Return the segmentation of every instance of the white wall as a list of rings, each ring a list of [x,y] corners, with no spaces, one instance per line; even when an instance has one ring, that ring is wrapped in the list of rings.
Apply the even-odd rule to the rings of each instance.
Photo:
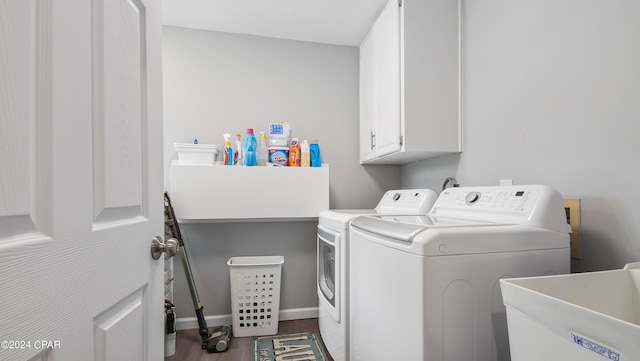
[[[567,198],[582,198],[582,243],[583,259],[572,263],[574,272],[618,268],[628,262],[640,260],[640,188],[636,184],[640,176],[640,53],[640,2],[633,0],[604,1],[600,0],[483,0],[463,2],[463,94],[464,142],[462,154],[402,166],[402,186],[440,187],[445,177],[454,175],[462,185],[497,185],[500,179],[514,179],[515,184],[542,183],[555,187]]]
[[[212,143],[222,147],[224,143],[223,133],[245,133],[247,127],[253,127],[257,133],[267,129],[270,121],[286,121],[291,124],[293,136],[319,140],[323,162],[330,163],[331,208],[356,208],[373,207],[384,192],[391,187],[397,187],[401,179],[397,167],[359,167],[358,122],[358,77],[359,61],[358,48],[223,33],[172,27],[163,27],[163,40],[165,147],[165,185],[169,186],[169,163],[178,157],[172,146],[176,142],[192,142],[195,137],[202,143]]]
[[[170,162],[178,157],[172,146],[176,142],[192,142],[195,137],[202,143],[213,143],[223,147],[223,133],[244,133],[247,127],[253,127],[257,131],[266,130],[270,121],[286,121],[291,123],[293,135],[319,140],[323,162],[330,163],[330,208],[373,208],[386,189],[398,188],[400,184],[399,166],[360,166],[358,151],[358,48],[256,37],[172,27],[163,27],[165,188],[170,189]],[[191,249],[191,257],[206,315],[230,314],[228,269],[225,261],[232,256],[279,254],[285,255],[281,309],[317,307],[315,279],[316,265],[315,222],[277,222],[273,223],[219,223],[182,225]],[[193,317],[193,312],[180,263],[176,262],[175,300],[178,317]],[[221,185],[212,185],[224,192],[224,179]]]

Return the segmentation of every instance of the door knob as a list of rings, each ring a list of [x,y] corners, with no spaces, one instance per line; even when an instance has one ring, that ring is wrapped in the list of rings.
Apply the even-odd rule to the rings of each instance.
[[[151,254],[153,259],[155,260],[159,259],[163,252],[166,253],[166,259],[170,258],[177,254],[179,250],[179,242],[174,238],[169,239],[165,242],[160,236],[156,236],[152,241],[151,246]]]

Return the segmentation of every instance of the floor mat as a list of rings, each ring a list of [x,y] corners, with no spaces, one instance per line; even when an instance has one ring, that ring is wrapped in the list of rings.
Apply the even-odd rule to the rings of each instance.
[[[300,361],[326,361],[327,359],[319,343],[317,336],[312,332],[304,332],[295,334],[253,337],[253,361],[297,360]]]

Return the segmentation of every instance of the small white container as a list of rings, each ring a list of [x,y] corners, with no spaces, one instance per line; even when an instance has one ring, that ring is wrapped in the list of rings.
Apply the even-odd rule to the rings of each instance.
[[[213,165],[218,152],[217,145],[211,144],[200,144],[178,143],[174,143],[174,149],[178,152],[179,162],[180,165]]]
[[[640,267],[640,263],[633,263],[621,270],[605,271],[555,276],[504,279],[500,281],[503,298],[506,308],[511,357],[513,361],[537,361],[541,360],[558,361],[574,360],[587,361],[625,361],[640,360]]]
[[[283,256],[262,256],[258,257],[231,257],[227,263],[230,268],[233,337],[239,337],[275,335],[278,331],[279,311],[281,279],[281,269],[284,262]]]

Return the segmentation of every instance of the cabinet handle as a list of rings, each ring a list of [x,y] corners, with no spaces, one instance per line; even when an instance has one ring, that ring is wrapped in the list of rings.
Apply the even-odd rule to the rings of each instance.
[[[375,133],[372,131],[370,131],[370,138],[371,150],[374,150],[375,148]]]

